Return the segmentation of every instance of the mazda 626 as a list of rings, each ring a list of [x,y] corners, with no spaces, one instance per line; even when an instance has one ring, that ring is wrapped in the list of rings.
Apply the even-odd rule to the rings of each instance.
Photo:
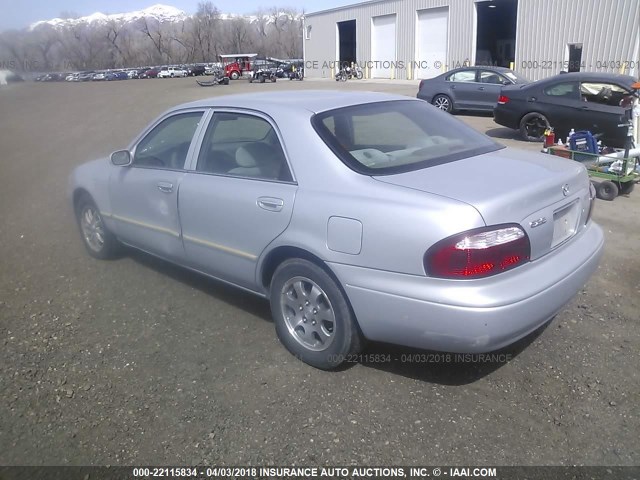
[[[547,323],[583,286],[597,266],[603,247],[603,232],[591,219],[594,196],[585,168],[577,162],[504,147],[426,102],[405,97],[371,93],[303,91],[226,96],[176,106],[151,123],[126,149],[76,168],[71,177],[71,197],[84,243],[90,255],[106,259],[126,245],[257,294],[269,300],[276,332],[284,346],[306,363],[328,370],[362,349],[367,339],[426,349],[462,353],[490,352],[512,343]]]

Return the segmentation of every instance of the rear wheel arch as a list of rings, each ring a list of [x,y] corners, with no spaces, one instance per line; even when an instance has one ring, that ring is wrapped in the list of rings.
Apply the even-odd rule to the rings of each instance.
[[[286,260],[294,258],[299,258],[307,260],[315,264],[327,272],[335,282],[340,283],[335,275],[322,259],[306,250],[298,247],[288,246],[279,246],[268,253],[261,265],[259,276],[261,286],[267,290],[270,288],[272,278],[278,266]]]
[[[447,93],[439,93],[432,96],[431,104],[441,109],[450,113],[454,112],[456,110],[455,108],[453,99],[451,95]],[[439,105],[443,101],[448,104],[447,108],[443,108],[443,107]]]
[[[360,353],[366,341],[350,301],[341,283],[326,263],[317,256],[301,248],[289,246],[280,246],[270,252],[263,262],[261,272],[261,282],[267,291],[267,297],[270,302],[277,335],[283,345],[301,360],[317,368],[328,370],[338,367],[348,355]],[[302,279],[319,287],[325,297],[329,299],[335,309],[334,326],[339,322],[344,328],[334,342],[321,351],[314,352],[307,350],[308,346],[300,346],[293,331],[290,330],[289,319],[282,306],[280,287],[285,287],[290,281]],[[322,282],[322,275],[313,274],[314,268],[320,270],[327,280]],[[293,272],[306,272],[292,277]],[[312,325],[316,324],[312,317]],[[317,313],[314,308],[313,314]]]
[[[336,284],[344,296],[358,324],[358,322],[352,307],[348,296],[341,282],[325,261],[316,255],[302,248],[290,246],[279,246],[269,252],[261,264],[260,273],[260,285],[268,292],[275,272],[279,265],[288,260],[298,258],[303,259],[315,264],[326,272]]]

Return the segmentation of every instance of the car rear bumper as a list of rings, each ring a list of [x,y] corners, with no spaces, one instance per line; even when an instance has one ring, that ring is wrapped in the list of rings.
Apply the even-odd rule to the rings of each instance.
[[[364,335],[368,339],[419,348],[459,353],[481,353],[493,351],[508,345],[527,335],[548,321],[574,297],[596,269],[603,250],[604,238],[600,227],[592,222],[567,244],[548,255],[526,265],[492,278],[468,281],[435,279],[338,264],[329,264],[344,287]]]
[[[493,113],[494,121],[498,124],[510,128],[515,129],[519,129],[519,119],[515,113],[507,111],[506,109],[497,106],[493,109]]]

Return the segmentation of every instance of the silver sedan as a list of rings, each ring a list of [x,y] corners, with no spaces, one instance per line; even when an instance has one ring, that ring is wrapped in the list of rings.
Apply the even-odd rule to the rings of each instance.
[[[115,256],[125,244],[269,299],[277,335],[286,348],[307,363],[322,369],[333,368],[362,349],[366,339],[427,349],[466,353],[488,352],[510,344],[548,322],[583,286],[596,268],[603,248],[603,232],[591,219],[594,196],[586,171],[578,162],[503,147],[449,115],[417,99],[373,93],[306,91],[227,96],[176,106],[154,121],[126,149],[76,168],[70,179],[70,195],[87,252],[98,259]]]

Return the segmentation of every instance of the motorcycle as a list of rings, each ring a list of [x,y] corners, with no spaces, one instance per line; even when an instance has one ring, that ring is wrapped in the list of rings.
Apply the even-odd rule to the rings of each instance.
[[[336,81],[345,81],[348,79],[362,79],[364,75],[362,70],[360,66],[356,63],[353,67],[347,66],[344,67],[339,70],[336,75]]]
[[[277,82],[277,78],[275,70],[268,68],[258,68],[249,79],[249,83],[254,83],[252,82],[257,81],[260,83],[265,83],[268,79],[273,83]]]
[[[335,80],[337,81],[346,82],[348,78],[351,78],[351,71],[350,67],[344,67],[339,70],[336,74]]]
[[[303,69],[299,69],[291,71],[288,75],[289,79],[290,80],[297,80],[302,81],[304,78],[304,73]]]

